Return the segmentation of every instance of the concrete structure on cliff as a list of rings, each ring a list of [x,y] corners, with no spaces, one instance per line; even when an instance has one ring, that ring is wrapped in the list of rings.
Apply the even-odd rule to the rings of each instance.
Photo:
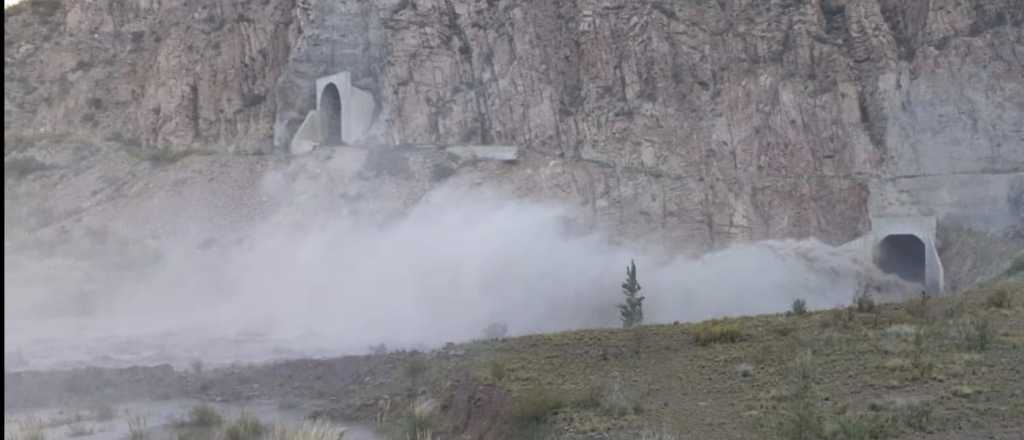
[[[315,81],[316,99],[316,108],[309,112],[290,143],[290,152],[295,155],[311,151],[319,146],[351,146],[360,144],[373,127],[375,116],[375,101],[372,95],[368,92],[352,86],[350,72],[341,72],[320,78]],[[519,158],[519,147],[508,145],[490,145],[454,144],[448,145],[426,144],[403,145],[410,148],[402,151],[414,151],[422,149],[441,149],[464,160],[485,160],[514,161]]]
[[[868,237],[866,250],[878,267],[885,272],[896,275],[907,281],[921,283],[928,295],[938,295],[944,292],[944,271],[936,246],[937,219],[933,217],[871,217],[872,229]]]
[[[298,154],[310,151],[320,145],[352,145],[363,139],[373,122],[374,98],[370,93],[352,86],[349,72],[342,72],[317,79],[315,83],[316,97],[316,108],[309,112],[291,142],[290,149],[292,153]]]

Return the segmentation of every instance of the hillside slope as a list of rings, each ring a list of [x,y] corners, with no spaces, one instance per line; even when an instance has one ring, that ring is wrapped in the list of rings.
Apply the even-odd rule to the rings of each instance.
[[[1024,369],[1024,283],[1019,279],[997,282],[953,298],[831,310],[799,316],[770,315],[691,324],[646,326],[633,330],[585,330],[451,345],[428,353],[405,352],[315,360],[297,360],[258,366],[239,366],[203,372],[175,371],[169,367],[137,368],[118,370],[84,369],[61,372],[22,372],[5,374],[5,409],[24,409],[59,403],[70,408],[100,399],[118,405],[138,399],[188,397],[238,403],[268,400],[343,422],[371,422],[384,414],[383,432],[406,429],[414,406],[418,408],[420,426],[428,426],[443,438],[501,439],[546,438],[586,439],[625,438],[689,439],[810,438],[849,439],[1016,439],[1024,428]],[[386,398],[392,404],[383,412],[378,404]]]
[[[229,152],[281,151],[314,101],[312,80],[337,71],[352,71],[354,84],[374,96],[373,126],[363,143],[370,145],[416,143],[509,143],[525,148],[525,166],[503,177],[530,197],[556,197],[586,207],[588,224],[602,224],[634,237],[648,233],[705,249],[753,239],[815,236],[834,244],[853,239],[870,228],[870,215],[934,215],[991,230],[1019,223],[1024,216],[1024,139],[1018,122],[1024,118],[1023,12],[1015,0],[930,1],[852,0],[538,2],[437,0],[391,1],[250,1],[213,4],[182,0],[29,1],[5,12],[5,146],[30,143],[41,134],[65,133],[79,139],[108,139],[138,148],[195,149]]]

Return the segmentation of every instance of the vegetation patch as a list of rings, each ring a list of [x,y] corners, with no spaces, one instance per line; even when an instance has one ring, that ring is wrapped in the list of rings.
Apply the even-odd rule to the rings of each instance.
[[[794,300],[791,306],[790,314],[800,316],[807,314],[807,309],[806,300],[797,298],[799,299]]]
[[[144,440],[148,437],[147,428],[147,421],[145,417],[141,415],[133,415],[128,418],[127,423],[129,431],[129,440]]]
[[[344,439],[345,429],[324,421],[309,421],[296,428],[289,428],[282,425],[275,426],[268,436],[268,440],[339,440]]]
[[[720,343],[733,343],[741,341],[744,335],[737,324],[720,321],[709,321],[698,325],[694,331],[695,342],[701,346],[707,346]]]
[[[627,276],[621,287],[625,298],[625,302],[618,305],[620,312],[620,317],[624,328],[630,328],[641,325],[644,319],[642,305],[645,296],[638,295],[642,288],[638,281],[636,263],[632,261],[626,270]]]
[[[18,157],[10,159],[4,161],[4,175],[10,178],[20,179],[39,172],[49,171],[56,168],[33,157]]]
[[[190,411],[188,418],[182,423],[178,424],[182,426],[186,426],[208,428],[219,426],[223,424],[224,420],[220,413],[212,406],[208,404],[202,404],[194,406]]]
[[[224,440],[258,440],[269,430],[257,418],[247,413],[243,412],[238,419],[228,426],[224,432]]]
[[[1007,309],[1012,308],[1012,301],[1010,292],[1008,288],[999,288],[988,296],[986,303],[990,308]]]
[[[995,337],[995,333],[991,321],[984,317],[974,317],[961,321],[957,327],[958,333],[963,349],[968,351],[981,352],[988,350],[992,344]]]
[[[1024,275],[1024,252],[1017,255],[1013,258],[1009,267],[1004,275],[1007,277],[1014,277],[1020,275]]]
[[[500,382],[506,378],[508,372],[507,368],[504,363],[497,360],[492,360],[488,366],[489,373],[492,380],[496,382]]]
[[[556,396],[552,393],[542,388],[530,388],[515,396],[512,403],[511,412],[513,419],[517,424],[522,426],[540,424],[546,422],[549,416],[565,406],[566,402]]]

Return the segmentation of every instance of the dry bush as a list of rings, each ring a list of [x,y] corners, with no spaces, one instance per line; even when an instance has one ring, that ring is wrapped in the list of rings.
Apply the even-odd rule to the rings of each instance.
[[[18,422],[16,431],[8,434],[7,436],[9,440],[46,440],[45,425],[42,420],[35,418],[29,418]],[[5,431],[7,431],[6,426],[5,427]]]
[[[877,306],[874,300],[870,295],[866,294],[861,294],[856,297],[855,302],[856,310],[861,313],[875,313]]]
[[[957,327],[957,331],[963,347],[966,350],[979,352],[986,351],[991,345],[995,337],[995,331],[991,323],[987,318],[982,317],[980,318],[970,318],[960,322]]]
[[[276,426],[270,433],[267,440],[342,440],[345,435],[345,429],[324,421],[309,421],[296,428],[289,428],[282,425]]]
[[[512,403],[512,416],[515,422],[520,425],[527,425],[543,423],[551,414],[565,406],[565,402],[545,389],[539,388],[533,388],[523,392],[515,397]]]
[[[825,420],[817,404],[814,381],[815,372],[812,359],[809,353],[799,355],[791,373],[789,399],[775,424],[780,438],[797,440],[822,438],[825,434]]]
[[[224,440],[258,440],[269,430],[253,415],[243,412],[238,419],[229,426],[224,432]]]
[[[744,336],[738,325],[717,321],[711,321],[700,324],[695,330],[694,333],[696,343],[701,346],[706,346],[718,343],[732,343],[739,342]]]
[[[143,440],[147,438],[147,422],[144,416],[140,415],[133,415],[128,418],[127,422],[129,430],[129,440]]]
[[[988,296],[986,303],[990,308],[1008,309],[1012,308],[1012,304],[1010,292],[1007,288],[1000,288]]]
[[[930,344],[933,337],[933,330],[923,326],[914,333],[910,364],[919,379],[925,379],[932,375],[935,367],[934,361],[930,355]]]
[[[193,407],[190,412],[189,417],[186,423],[191,426],[198,427],[212,427],[221,425],[224,421],[223,418],[217,410],[213,406],[206,404],[201,404]]]
[[[490,377],[496,382],[501,382],[507,375],[507,369],[505,365],[501,362],[497,360],[492,360],[488,366]]]

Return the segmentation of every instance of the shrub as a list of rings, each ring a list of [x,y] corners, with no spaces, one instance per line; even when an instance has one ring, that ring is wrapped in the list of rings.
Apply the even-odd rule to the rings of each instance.
[[[791,313],[798,316],[807,314],[806,301],[798,298],[798,299],[794,300],[791,307]]]
[[[1012,260],[1009,268],[1005,273],[1005,277],[1011,277],[1015,276],[1019,274],[1024,274],[1024,253],[1020,253]]]
[[[637,412],[638,404],[630,400],[623,389],[620,377],[616,375],[601,397],[601,408],[609,415],[616,417],[622,417]]]
[[[787,337],[793,334],[797,330],[795,326],[789,323],[783,323],[773,327],[772,326],[771,331],[777,335],[783,337]]]
[[[932,333],[930,329],[926,328],[920,328],[914,333],[913,340],[913,347],[911,361],[910,363],[918,378],[924,379],[931,375],[934,368],[934,361],[929,357],[928,341]]]
[[[783,411],[777,428],[781,439],[813,439],[822,438],[825,434],[825,428],[824,419],[816,403],[814,383],[814,370],[813,361],[809,353],[803,353],[797,357],[794,367],[791,371],[789,394],[790,398]]]
[[[192,408],[189,415],[188,424],[192,426],[201,427],[212,427],[221,425],[223,422],[223,418],[215,408],[207,404],[200,404]]]
[[[147,425],[145,417],[140,415],[134,415],[129,417],[127,421],[129,432],[129,440],[143,440],[147,438]]]
[[[639,292],[642,288],[638,282],[635,262],[631,261],[630,265],[626,270],[627,276],[626,280],[621,287],[626,298],[624,303],[618,305],[624,328],[631,328],[642,324],[643,318],[642,303],[645,297],[639,296]]]
[[[985,318],[972,318],[962,322],[959,326],[959,333],[964,349],[979,352],[987,350],[990,346],[994,338],[995,334],[990,321]]]
[[[507,369],[503,363],[496,360],[492,360],[489,365],[489,372],[491,377],[495,382],[499,382],[503,380],[507,375]]]
[[[694,334],[696,343],[701,346],[706,346],[717,343],[734,343],[742,340],[743,334],[737,325],[723,322],[710,321],[699,325]]]
[[[243,412],[238,419],[225,430],[224,435],[224,440],[259,440],[268,430],[258,419],[251,415]]]
[[[412,440],[433,440],[433,434],[439,424],[435,419],[416,414],[415,413],[403,417],[397,420],[397,438]]]
[[[343,440],[345,432],[345,429],[323,421],[309,421],[296,428],[289,428],[282,425],[275,426],[268,437],[268,440]]]
[[[40,420],[35,418],[28,419],[18,423],[18,429],[16,434],[5,436],[11,440],[44,440],[46,439],[44,423]]]
[[[605,386],[594,384],[587,388],[574,399],[573,406],[583,409],[597,409],[601,408],[605,392]]]
[[[930,317],[929,296],[924,292],[922,292],[919,300],[912,300],[907,303],[906,308],[908,313],[913,317],[920,320],[926,320]]]
[[[406,362],[403,367],[403,373],[410,381],[413,388],[415,388],[418,381],[428,370],[428,366],[426,360],[420,356],[416,356]]]
[[[549,416],[556,411],[562,408],[565,404],[562,400],[543,389],[539,388],[532,388],[515,397],[512,403],[512,417],[518,424],[523,425],[540,424],[546,421]]]
[[[870,295],[866,294],[861,294],[856,297],[855,302],[856,308],[858,312],[863,313],[871,313],[875,312],[876,308],[876,303]]]
[[[822,438],[824,435],[824,420],[815,404],[812,400],[804,398],[791,402],[783,413],[779,423],[778,429],[780,437],[784,439],[807,440]]]
[[[945,318],[950,319],[957,319],[964,315],[966,308],[966,303],[963,297],[957,299],[948,307],[944,310],[943,314]]]
[[[918,432],[928,432],[932,422],[933,406],[926,402],[921,402],[915,404],[909,405],[903,409],[902,418],[906,426]]]
[[[1008,309],[1012,307],[1010,292],[1008,289],[1003,288],[997,290],[988,296],[986,303],[990,308]]]

